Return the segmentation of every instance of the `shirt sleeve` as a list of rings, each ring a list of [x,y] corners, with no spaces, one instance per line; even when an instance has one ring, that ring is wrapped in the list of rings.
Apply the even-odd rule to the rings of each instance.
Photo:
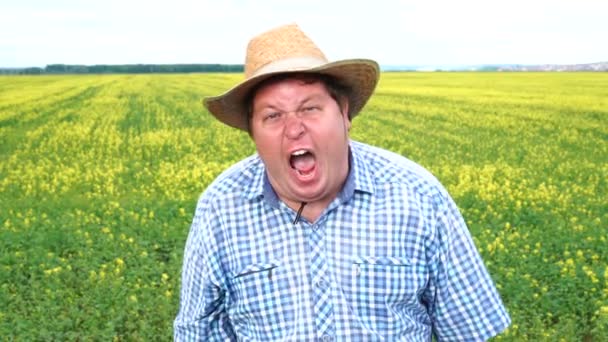
[[[450,196],[444,193],[441,202],[437,207],[436,226],[436,251],[432,258],[431,265],[431,278],[430,282],[434,299],[429,309],[433,324],[434,333],[438,341],[484,341],[498,334],[508,327],[511,322],[510,318],[474,244],[467,227],[459,211]]]
[[[220,237],[215,235],[221,233],[219,220],[214,219],[212,208],[205,206],[203,201],[199,201],[196,212],[185,247],[183,262],[180,306],[178,314],[174,322],[174,341],[236,341],[226,310],[225,285],[220,259],[221,246],[219,247]]]

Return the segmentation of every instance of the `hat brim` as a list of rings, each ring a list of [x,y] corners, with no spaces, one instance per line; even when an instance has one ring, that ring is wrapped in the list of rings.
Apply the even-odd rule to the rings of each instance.
[[[244,131],[248,130],[245,103],[247,97],[252,89],[261,82],[271,77],[279,74],[300,73],[312,73],[329,75],[352,90],[350,104],[351,119],[358,114],[367,102],[377,85],[380,73],[378,64],[374,60],[362,59],[350,59],[326,63],[322,65],[310,68],[298,68],[291,70],[284,70],[266,73],[251,77],[219,96],[207,97],[203,99],[204,106],[220,121],[227,125]]]

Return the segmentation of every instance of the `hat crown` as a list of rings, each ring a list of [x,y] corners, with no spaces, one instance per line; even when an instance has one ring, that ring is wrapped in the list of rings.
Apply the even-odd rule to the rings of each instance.
[[[278,64],[282,61],[293,59],[296,60],[317,60],[319,64],[327,63],[327,59],[323,53],[308,36],[306,36],[296,24],[290,24],[273,29],[251,39],[247,47],[245,66],[245,77],[248,79],[260,73],[261,69],[273,63]],[[291,69],[297,69],[299,66],[291,64]],[[310,67],[310,65],[302,65],[302,67]]]
[[[205,97],[203,103],[210,113],[227,125],[247,132],[249,125],[247,115],[249,111],[247,105],[251,98],[251,94],[260,83],[274,75],[300,73],[311,73],[329,76],[347,89],[349,101],[349,115],[351,119],[358,114],[372,94],[378,81],[380,71],[378,65],[375,61],[366,59],[348,59],[330,62],[310,38],[304,34],[296,24],[291,24],[276,28],[261,34],[251,39],[247,47],[245,63],[245,79],[228,91],[221,95]]]

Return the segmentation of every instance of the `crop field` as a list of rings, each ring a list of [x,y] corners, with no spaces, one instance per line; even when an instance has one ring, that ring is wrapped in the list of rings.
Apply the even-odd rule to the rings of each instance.
[[[168,341],[172,335],[172,322],[178,310],[182,254],[196,200],[205,187],[225,168],[256,151],[248,136],[220,125],[201,105],[201,97],[223,93],[243,77],[238,74],[179,74],[171,75],[0,76],[0,341]],[[375,95],[353,123],[352,139],[383,147],[410,158],[430,170],[447,188],[460,208],[477,245],[511,315],[514,324],[496,341],[608,341],[608,73],[384,73]]]

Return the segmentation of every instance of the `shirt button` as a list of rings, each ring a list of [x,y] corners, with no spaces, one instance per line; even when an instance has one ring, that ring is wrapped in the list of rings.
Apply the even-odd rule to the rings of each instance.
[[[322,280],[317,281],[316,286],[320,288],[326,288],[328,284],[324,279],[320,279]]]
[[[333,337],[329,335],[325,335],[322,337],[322,341],[324,342],[328,342],[333,341]]]

